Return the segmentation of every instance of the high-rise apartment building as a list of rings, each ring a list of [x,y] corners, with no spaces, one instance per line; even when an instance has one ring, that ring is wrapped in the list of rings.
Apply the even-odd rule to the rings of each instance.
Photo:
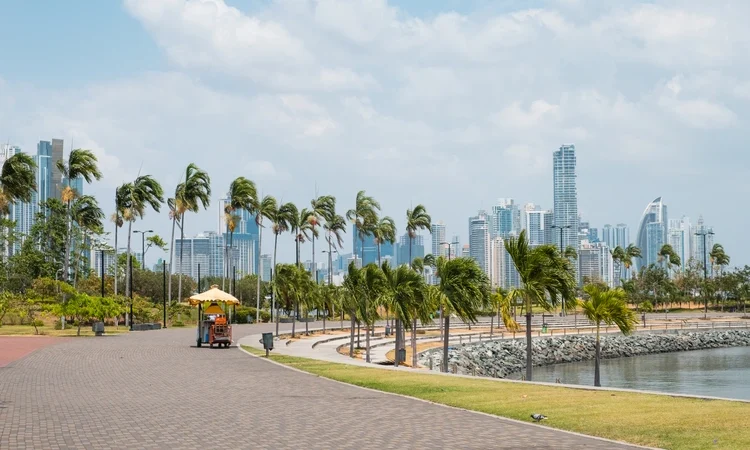
[[[490,277],[490,244],[489,221],[488,214],[484,211],[479,211],[478,215],[469,219],[469,238],[470,256],[477,262],[479,267]]]
[[[378,250],[377,243],[373,235],[370,234],[365,236],[364,243],[364,264],[365,266],[372,263],[378,264]],[[362,240],[360,239],[356,225],[352,225],[353,252],[360,258],[362,258]],[[389,242],[384,242],[380,244],[380,249],[381,261],[383,257],[393,257],[395,253],[394,245]]]
[[[710,253],[713,247],[715,241],[713,232],[713,228],[706,225],[702,216],[699,216],[696,226],[692,229],[691,250],[692,258],[702,267],[707,267],[709,273],[711,273],[711,268]]]
[[[689,261],[692,256],[691,246],[692,242],[692,228],[690,220],[687,216],[684,216],[680,219],[669,219],[668,242],[673,248],[677,255],[680,257],[681,265],[678,270],[683,271],[687,266]],[[674,271],[670,271],[670,273],[674,273]]]
[[[609,286],[613,286],[615,280],[614,267],[612,257],[608,247],[605,243],[592,243],[587,240],[582,240],[578,256],[578,271],[581,284],[588,282],[592,282],[601,281]]]
[[[519,233],[522,226],[521,212],[518,206],[512,198],[500,198],[495,206],[492,207],[491,213],[488,217],[488,226],[490,237],[500,236],[506,239],[512,232]]]
[[[638,228],[636,245],[640,248],[643,257],[634,259],[634,266],[637,272],[642,268],[658,262],[658,254],[662,246],[668,241],[667,230],[668,223],[667,208],[660,196],[648,204],[643,214]]]
[[[553,212],[548,210],[544,211],[536,209],[537,210],[526,210],[524,214],[525,218],[525,227],[530,245],[535,246],[553,243],[553,231],[552,227],[553,223]]]
[[[271,280],[272,264],[272,259],[271,255],[267,254],[262,254],[260,260],[260,265],[261,281],[269,282]]]
[[[561,248],[571,246],[577,249],[579,245],[578,233],[579,225],[576,180],[576,154],[574,145],[563,145],[553,153],[553,194],[554,202],[553,217],[554,227],[565,227],[562,231],[562,242],[560,241],[561,235],[558,229],[554,237],[556,245]]]
[[[63,140],[59,139],[52,139],[50,147],[51,151],[51,179],[49,196],[55,198],[61,198],[63,182],[63,176],[58,166],[57,162],[63,160],[63,153],[64,151]]]
[[[223,198],[219,200],[218,211],[218,237],[222,238],[221,245],[231,244],[232,249],[229,253],[230,258],[229,263],[225,268],[223,252],[221,263],[226,273],[231,274],[234,266],[237,270],[238,275],[257,274],[257,270],[260,266],[260,257],[257,251],[259,240],[259,229],[254,216],[246,210],[236,210],[232,214],[235,225],[234,232],[230,234],[227,229],[227,220],[225,209],[229,198]]]
[[[441,221],[431,225],[432,253],[436,258],[440,256],[448,257],[448,244],[445,244],[446,240],[446,225]]]
[[[408,233],[404,233],[399,239],[397,250],[397,264],[400,265],[406,264],[411,265],[414,259],[419,258],[424,258],[425,254],[424,241],[424,237],[418,234],[410,240]],[[411,249],[411,260],[410,257],[410,247]]]

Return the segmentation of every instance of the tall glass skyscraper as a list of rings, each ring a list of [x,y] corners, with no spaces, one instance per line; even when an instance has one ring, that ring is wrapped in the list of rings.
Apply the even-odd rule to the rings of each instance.
[[[643,214],[637,231],[636,244],[640,249],[642,254],[642,258],[635,258],[634,263],[637,272],[642,268],[658,262],[658,254],[662,246],[668,242],[668,232],[667,227],[668,223],[667,212],[667,208],[664,204],[660,196],[648,204]]]
[[[364,256],[363,261],[365,266],[372,263],[378,264],[378,253],[377,244],[373,235],[369,235],[365,236],[364,243]],[[353,252],[358,258],[362,259],[362,245],[363,243],[358,234],[356,225],[352,225]],[[385,242],[380,244],[381,260],[386,257],[390,257],[392,258],[395,256],[393,243]],[[327,245],[323,239],[326,251],[327,249]]]
[[[489,276],[491,275],[490,254],[490,246],[489,217],[485,211],[479,211],[478,215],[469,219],[469,239],[470,257],[475,260],[485,273]]]
[[[432,253],[436,257],[443,256],[447,257],[448,249],[448,245],[444,244],[444,242],[447,242],[446,231],[446,227],[443,222],[439,222],[431,225]]]
[[[564,227],[562,234],[562,243],[560,239],[560,231],[555,228],[554,241],[558,247],[563,247],[571,246],[576,249],[580,248],[578,236],[579,220],[577,199],[576,176],[576,157],[574,145],[563,145],[553,153],[553,195],[554,201],[553,220],[555,227]]]

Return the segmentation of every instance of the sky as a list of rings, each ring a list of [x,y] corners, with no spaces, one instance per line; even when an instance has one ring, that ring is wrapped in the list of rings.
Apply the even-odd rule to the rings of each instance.
[[[562,144],[576,144],[579,212],[593,227],[623,222],[630,225],[632,240],[644,208],[654,197],[663,197],[672,219],[688,214],[694,224],[701,214],[736,265],[750,264],[743,200],[750,192],[747,113],[750,108],[750,29],[746,27],[750,3],[743,0],[618,1],[580,0],[444,0],[440,1],[330,0],[141,0],[107,1],[7,0],[0,3],[4,29],[0,45],[0,139],[35,154],[37,141],[64,138],[66,148],[89,148],[97,154],[105,177],[84,190],[97,196],[106,214],[111,215],[115,187],[141,173],[153,174],[170,194],[190,161],[197,164],[212,176],[213,200],[209,210],[186,217],[186,236],[218,228],[218,199],[238,175],[253,179],[262,193],[306,207],[317,193],[337,196],[339,214],[351,208],[360,189],[375,197],[403,233],[405,210],[420,203],[466,244],[469,217],[506,197],[552,209],[552,152]],[[159,213],[149,211],[135,229],[153,229],[167,241],[171,228],[166,207]],[[293,237],[280,238],[280,261],[293,259]],[[266,238],[262,252],[271,253],[272,239]]]

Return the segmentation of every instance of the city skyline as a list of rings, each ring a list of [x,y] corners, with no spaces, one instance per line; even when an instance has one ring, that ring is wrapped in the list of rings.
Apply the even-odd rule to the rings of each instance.
[[[502,196],[553,208],[550,151],[566,141],[576,143],[578,204],[581,216],[592,224],[626,223],[634,235],[644,205],[658,195],[668,199],[670,209],[714,225],[734,264],[750,263],[750,245],[743,237],[744,212],[706,186],[719,174],[740,193],[749,188],[743,149],[748,127],[743,127],[750,79],[733,64],[748,32],[739,21],[750,5],[733,1],[733,8],[702,2],[551,2],[502,2],[374,2],[366,6],[358,1],[339,11],[323,10],[324,2],[295,10],[289,2],[212,1],[216,7],[199,10],[193,1],[51,2],[40,12],[23,6],[23,2],[4,2],[0,8],[8,36],[22,36],[24,45],[0,45],[5,71],[0,82],[1,140],[32,154],[39,140],[64,139],[66,153],[72,146],[92,149],[100,158],[104,179],[85,187],[101,201],[102,210],[111,214],[115,187],[142,172],[156,175],[167,193],[173,191],[188,162],[194,162],[214,178],[212,209],[232,179],[242,175],[254,180],[262,191],[303,207],[317,192],[337,196],[340,213],[352,207],[357,190],[366,189],[401,226],[406,208],[419,203],[466,242],[465,220]],[[142,224],[167,238],[171,225],[166,215],[148,212]],[[214,214],[190,215],[186,235],[214,228]],[[258,40],[237,40],[245,28],[276,30]],[[279,238],[279,255],[285,260],[293,259],[293,240]],[[660,35],[651,24],[664,20],[674,25],[674,34]],[[55,33],[59,23],[69,24],[70,33]],[[461,43],[470,43],[471,52],[458,51]],[[229,41],[211,39],[226,31]],[[39,70],[40,60],[56,70]],[[96,24],[96,39],[91,39],[91,24]],[[371,53],[377,64],[361,57]]]

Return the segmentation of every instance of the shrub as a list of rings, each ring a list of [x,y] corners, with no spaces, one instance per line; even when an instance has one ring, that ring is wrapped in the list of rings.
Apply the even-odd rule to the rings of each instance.
[[[235,322],[240,324],[249,323],[247,320],[248,315],[250,316],[251,322],[255,321],[256,313],[256,307],[246,307],[242,306],[236,308],[235,313]],[[260,318],[261,322],[270,322],[270,313],[261,309],[260,314]]]
[[[172,324],[172,327],[183,327],[186,325],[181,321],[177,321]]]

